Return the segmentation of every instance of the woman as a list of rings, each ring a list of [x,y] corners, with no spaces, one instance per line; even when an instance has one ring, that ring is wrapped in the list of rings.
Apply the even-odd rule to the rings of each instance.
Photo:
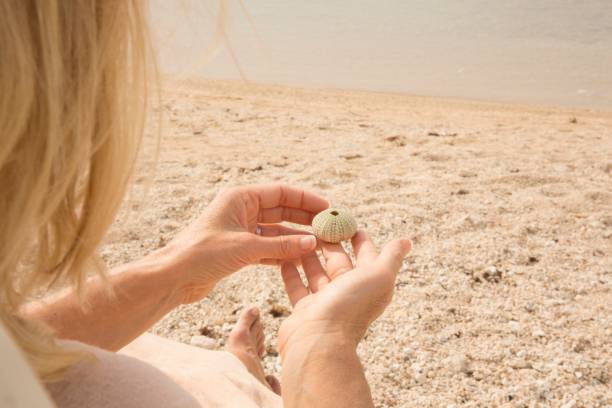
[[[106,273],[95,253],[122,200],[141,139],[150,62],[144,4],[140,1],[66,0],[9,0],[0,2],[0,183],[2,190],[0,201],[0,319],[57,406],[183,407],[216,405],[243,406],[280,406],[278,380],[264,376],[260,361],[263,333],[257,309],[244,309],[229,340],[229,353],[197,349],[142,333],[177,305],[201,301],[221,279],[249,264],[278,263],[293,310],[279,330],[279,344],[283,369],[282,402],[285,406],[371,406],[373,401],[355,350],[370,323],[382,312],[391,298],[395,276],[411,243],[407,240],[394,240],[379,253],[362,230],[352,240],[357,262],[355,266],[340,245],[317,243],[313,236],[280,225],[283,220],[308,225],[314,215],[328,206],[326,200],[310,192],[279,184],[234,188],[218,195],[201,217],[166,246],[140,260]],[[39,299],[57,282],[70,283],[70,288]],[[303,284],[295,264],[302,264],[309,286]],[[323,268],[315,252],[318,246],[326,262]]]

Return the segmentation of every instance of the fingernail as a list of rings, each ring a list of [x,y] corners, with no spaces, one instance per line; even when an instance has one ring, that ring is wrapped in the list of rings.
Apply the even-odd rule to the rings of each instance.
[[[402,239],[402,245],[407,253],[408,252],[412,249],[412,241],[409,239]]]
[[[250,311],[250,313],[253,317],[257,317],[259,314],[259,309],[256,307],[252,307]]]
[[[316,238],[313,236],[305,236],[300,239],[299,244],[301,249],[304,250],[309,250],[313,249],[316,245]]]

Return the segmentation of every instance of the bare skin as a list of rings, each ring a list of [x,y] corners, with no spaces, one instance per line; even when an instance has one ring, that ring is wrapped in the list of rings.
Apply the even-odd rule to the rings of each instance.
[[[243,310],[240,314],[236,324],[229,336],[227,346],[227,350],[236,356],[245,366],[249,372],[263,384],[280,396],[281,391],[278,379],[271,375],[266,376],[264,372],[261,360],[265,353],[265,337],[259,311],[256,307],[250,307]]]
[[[24,318],[42,321],[53,328],[59,338],[72,339],[113,351],[119,350],[142,334],[166,314],[179,305],[198,301],[205,297],[221,279],[250,264],[279,264],[286,260],[298,259],[315,248],[316,239],[304,232],[281,225],[282,220],[308,226],[315,214],[330,206],[326,200],[310,192],[280,184],[268,184],[233,188],[220,193],[197,220],[180,233],[166,246],[137,261],[117,267],[111,271],[109,281],[115,296],[108,296],[107,286],[98,278],[92,278],[87,281],[84,297],[87,308],[83,308],[75,290],[67,290],[26,306],[20,312]]]
[[[247,265],[261,263],[282,265],[281,272],[289,298],[294,307],[292,315],[283,322],[279,331],[279,346],[283,367],[283,399],[286,407],[371,407],[373,400],[355,349],[368,327],[382,312],[391,299],[396,275],[411,245],[408,240],[394,240],[378,252],[363,230],[351,240],[357,260],[355,266],[340,244],[320,244],[326,266],[321,265],[315,253],[317,243],[312,235],[280,225],[283,220],[308,226],[315,214],[330,206],[326,200],[314,194],[284,185],[266,185],[235,188],[220,194],[198,220],[182,232],[165,247],[140,260],[113,270],[109,280],[115,296],[108,296],[107,288],[98,278],[89,279],[84,296],[88,309],[83,309],[76,292],[68,291],[26,306],[21,312],[23,317],[45,322],[55,330],[58,337],[77,340],[109,350],[118,350],[142,334],[169,311],[181,304],[199,301],[209,293],[218,281]],[[261,363],[264,339],[260,318],[244,311],[229,339],[228,348],[259,381],[280,393],[279,381],[265,376]],[[295,264],[302,264],[308,283],[305,287],[301,280]]]
[[[325,268],[314,253],[302,257],[301,263],[309,286],[304,285],[294,263],[283,263],[281,270],[288,297],[294,308],[292,314],[280,326],[278,339],[283,368],[283,399],[285,407],[320,407],[339,408],[374,407],[371,395],[356,349],[368,327],[384,310],[392,298],[396,275],[401,267],[404,257],[411,250],[411,242],[405,239],[395,240],[388,244],[379,252],[364,231],[360,231],[351,239],[356,258],[355,266],[341,245],[322,243],[321,248],[325,263]]]

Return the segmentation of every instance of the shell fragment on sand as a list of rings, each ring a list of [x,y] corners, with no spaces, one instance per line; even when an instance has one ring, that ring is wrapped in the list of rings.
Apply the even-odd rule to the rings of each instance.
[[[334,208],[330,208],[321,212],[315,216],[312,222],[312,226],[316,237],[324,241],[332,243],[338,243],[344,240],[350,239],[357,231],[357,223],[353,216],[347,211],[343,209]]]
[[[200,335],[196,335],[198,336],[192,336],[190,342],[192,346],[200,347],[202,348],[211,350],[215,348],[216,344],[216,343],[215,339],[209,338],[211,337]]]

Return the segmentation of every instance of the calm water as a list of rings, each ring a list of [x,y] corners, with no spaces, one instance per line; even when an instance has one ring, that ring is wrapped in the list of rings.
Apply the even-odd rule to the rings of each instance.
[[[503,1],[477,0],[372,0],[328,1],[244,0],[248,15],[237,0],[227,1],[228,16],[224,28],[235,59],[226,46],[211,53],[210,47],[216,25],[217,5],[215,1],[154,0],[152,4],[153,23],[156,30],[162,71],[189,76],[234,79],[243,76],[250,80],[293,85],[344,88],[527,103],[612,108],[612,0],[509,0]]]

